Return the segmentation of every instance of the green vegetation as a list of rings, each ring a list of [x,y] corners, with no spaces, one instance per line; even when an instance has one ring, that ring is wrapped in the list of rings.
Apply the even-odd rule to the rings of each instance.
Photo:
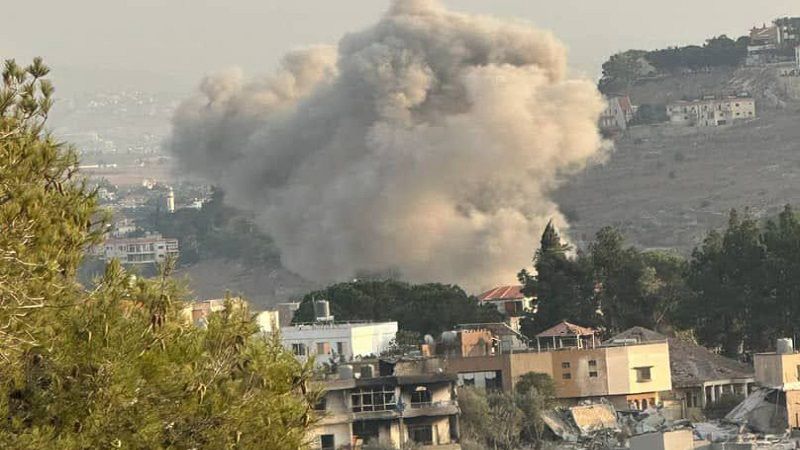
[[[693,71],[703,70],[716,67],[737,67],[741,65],[746,57],[749,38],[744,36],[734,40],[725,35],[709,38],[702,46],[692,45],[681,47],[672,47],[650,51],[636,50],[630,50],[613,55],[602,65],[603,75],[599,83],[600,91],[606,94],[627,92],[633,83],[642,78],[666,74],[673,74],[688,70]]]
[[[485,391],[467,387],[459,390],[459,403],[462,411],[461,422],[463,443],[466,448],[491,448],[509,450],[520,448],[521,444],[536,444],[542,439],[545,426],[540,414],[553,406],[554,381],[547,375],[532,372],[523,376],[514,393]]]
[[[191,264],[201,260],[213,258],[240,259],[248,265],[268,264],[279,265],[280,254],[271,237],[259,230],[252,220],[241,211],[224,204],[224,193],[218,189],[213,191],[211,200],[203,205],[202,209],[181,209],[172,214],[157,211],[153,214],[152,221],[156,230],[163,235],[180,239],[181,250],[180,263]]]
[[[712,231],[688,260],[676,254],[659,251],[641,251],[631,246],[625,246],[622,235],[611,227],[600,230],[586,252],[572,255],[551,224],[543,232],[540,248],[534,257],[535,275],[524,270],[518,275],[527,294],[538,296],[537,313],[529,315],[523,323],[523,331],[530,336],[564,319],[599,328],[611,335],[633,326],[642,326],[655,329],[692,331],[700,343],[732,356],[748,351],[764,351],[771,348],[776,338],[796,335],[800,329],[800,242],[800,219],[789,205],[777,218],[760,223],[746,213],[731,212],[727,228],[723,231]]]
[[[397,321],[400,329],[421,335],[428,334],[434,335],[453,328],[456,324],[491,322],[501,321],[502,317],[493,306],[479,305],[477,299],[469,296],[458,286],[431,283],[416,285],[394,280],[377,280],[373,281],[356,281],[332,285],[323,290],[306,294],[294,319],[298,323],[314,321],[312,299],[325,299],[330,301],[331,313],[340,321],[350,320]]]
[[[542,236],[541,245],[534,258],[536,276],[523,269],[518,276],[526,294],[538,296],[537,314],[530,314],[523,323],[523,332],[530,337],[562,320],[569,320],[580,324],[603,328],[609,335],[637,325],[657,329],[664,324],[686,290],[682,276],[686,263],[680,256],[664,252],[642,252],[631,246],[625,247],[622,235],[612,228],[604,228],[598,232],[587,253],[579,252],[573,257],[568,254],[570,248],[564,244],[552,224],[548,224]]]
[[[43,130],[51,102],[52,86],[45,78],[49,70],[37,59],[28,68],[6,61],[0,91],[0,255],[0,413],[0,440],[4,448],[69,449],[106,448],[263,448],[293,450],[304,447],[315,394],[307,388],[311,368],[299,364],[277,341],[255,337],[256,327],[246,310],[230,308],[228,312],[210,317],[207,329],[199,329],[181,320],[182,288],[169,278],[172,265],[168,264],[157,279],[133,278],[116,263],[110,264],[92,291],[86,292],[74,278],[85,247],[99,242],[108,218],[98,209],[96,196],[76,172],[76,152]]]

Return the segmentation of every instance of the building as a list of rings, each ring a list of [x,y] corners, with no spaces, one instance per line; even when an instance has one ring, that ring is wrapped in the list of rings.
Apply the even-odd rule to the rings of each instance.
[[[598,334],[597,330],[572,324],[563,320],[562,322],[536,335],[536,346],[538,350],[547,349],[555,349],[569,347],[585,348],[586,347],[595,347],[597,343],[596,335]]]
[[[317,382],[316,387],[323,392],[321,400],[316,407],[320,420],[311,433],[316,449],[323,450],[356,449],[367,443],[375,443],[396,448],[411,444],[427,449],[459,450],[459,411],[455,387],[456,377],[445,373],[402,373],[392,370],[394,364],[386,364],[381,361],[381,372],[376,372],[375,364],[367,363],[355,368],[350,365],[339,366],[337,378]]]
[[[785,18],[780,18],[773,21],[773,25],[778,28],[779,34],[779,43],[782,48],[793,48],[800,44],[800,17],[783,17]]]
[[[255,317],[255,321],[258,325],[262,333],[273,333],[280,330],[280,312],[277,310],[267,310],[256,313]]]
[[[556,390],[556,397],[568,402],[576,402],[580,400],[606,398],[619,409],[644,409],[661,401],[661,393],[672,390],[668,342],[628,343],[612,343],[588,345],[583,337],[580,347],[575,340],[571,346],[566,338],[562,346],[497,353],[492,355],[469,357],[444,357],[444,371],[458,375],[459,384],[475,386],[479,388],[512,390],[521,376],[530,372],[546,373],[554,379]]]
[[[671,377],[673,393],[677,400],[681,401],[689,416],[697,415],[704,409],[725,396],[745,397],[755,388],[755,373],[751,366],[717,354],[700,345],[675,337],[669,337],[642,327],[633,327],[611,338],[609,342],[627,343],[668,342]]]
[[[241,297],[232,297],[228,299],[223,298],[217,299],[210,299],[187,303],[181,312],[183,320],[187,323],[191,323],[197,326],[204,327],[207,323],[208,316],[212,313],[226,310],[226,300],[235,308],[246,308],[247,304]]]
[[[779,339],[776,352],[754,354],[755,378],[761,386],[774,393],[781,409],[785,408],[785,413],[781,415],[786,423],[784,428],[800,428],[800,354],[794,351],[792,341],[788,339]]]
[[[768,26],[764,25],[761,27],[755,27],[750,30],[749,36],[750,40],[747,49],[747,56],[745,62],[746,65],[751,66],[762,65],[772,62],[776,59],[776,55],[781,43],[781,31],[779,27],[775,25]]]
[[[300,306],[300,302],[286,302],[282,303],[277,303],[276,308],[279,313],[279,323],[280,327],[285,327],[290,326],[295,314]]]
[[[711,96],[696,100],[671,102],[667,106],[667,114],[672,124],[701,127],[712,127],[732,124],[739,120],[756,118],[756,112],[755,99],[746,95],[715,97]]]
[[[179,255],[179,249],[178,240],[166,238],[157,233],[153,233],[140,238],[111,238],[106,240],[101,246],[97,247],[96,251],[102,260],[108,261],[112,259],[117,259],[124,264],[136,264],[163,263],[169,258],[177,258]]]
[[[497,287],[483,293],[478,296],[479,302],[492,305],[496,307],[498,311],[508,317],[516,317],[520,316],[524,313],[532,310],[535,297],[529,297],[522,293],[523,286],[519,285],[510,285]]]
[[[387,350],[394,339],[398,330],[398,322],[368,323],[348,322],[336,323],[331,321],[301,324],[281,327],[281,336],[285,347],[291,351],[298,359],[304,360],[313,355],[319,364],[345,361],[372,356],[377,356]]]
[[[617,133],[625,131],[630,123],[633,119],[635,114],[635,110],[628,96],[614,96],[607,99],[607,106],[600,117],[599,126],[601,130],[607,133]]]

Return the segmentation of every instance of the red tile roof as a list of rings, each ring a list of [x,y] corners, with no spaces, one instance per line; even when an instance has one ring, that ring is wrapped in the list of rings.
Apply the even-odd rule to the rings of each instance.
[[[551,337],[574,336],[590,336],[596,334],[596,330],[593,329],[572,324],[565,321],[562,322],[536,335],[536,337]]]
[[[500,286],[485,292],[479,295],[478,298],[481,301],[492,301],[511,300],[522,299],[526,297],[521,291],[523,286],[519,285],[510,285],[508,286]]]

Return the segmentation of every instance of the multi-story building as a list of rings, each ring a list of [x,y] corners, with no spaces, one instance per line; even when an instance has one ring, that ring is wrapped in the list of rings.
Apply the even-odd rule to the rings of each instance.
[[[284,346],[300,359],[304,360],[313,355],[318,364],[343,361],[350,361],[357,357],[377,356],[388,349],[398,330],[397,322],[372,323],[366,322],[347,322],[337,323],[332,321],[290,325],[292,326],[281,327],[281,334]]]
[[[102,259],[108,261],[112,259],[117,259],[124,264],[137,264],[160,263],[166,261],[169,257],[176,258],[179,254],[179,247],[177,239],[164,238],[159,233],[155,233],[138,238],[107,239],[101,246],[97,247],[96,251]]]
[[[449,450],[460,450],[458,417],[460,413],[456,397],[455,376],[443,373],[395,374],[393,370],[386,373],[374,373],[374,366],[364,365],[354,373],[352,365],[339,366],[339,375],[337,379],[321,381],[315,386],[323,391],[322,398],[316,408],[321,418],[312,431],[315,447],[320,450],[358,449],[367,442],[397,448],[403,448],[410,443],[426,449]]]
[[[672,389],[669,355],[669,346],[667,341],[642,343],[630,342],[601,344],[597,342],[580,339],[581,345],[569,345],[567,340],[556,348],[533,348],[473,357],[447,357],[444,365],[447,372],[457,374],[460,384],[486,388],[500,388],[510,392],[522,375],[531,372],[545,373],[551,376],[555,383],[557,399],[576,402],[582,399],[605,398],[612,402],[619,409],[643,409],[660,402],[661,393]]]
[[[761,65],[771,62],[776,59],[776,54],[781,42],[781,32],[779,27],[775,25],[765,26],[752,28],[749,35],[750,40],[747,49],[747,55],[745,63],[750,66]]]
[[[672,123],[676,124],[701,127],[710,127],[728,125],[743,119],[751,119],[756,117],[756,110],[755,101],[752,97],[742,95],[723,97],[719,98],[711,96],[696,100],[673,102],[667,105],[667,113]]]

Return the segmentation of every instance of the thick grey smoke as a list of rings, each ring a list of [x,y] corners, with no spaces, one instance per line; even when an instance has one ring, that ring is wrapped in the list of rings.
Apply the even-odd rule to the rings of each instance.
[[[381,21],[369,29],[344,36],[336,47],[320,47],[289,53],[277,75],[249,81],[236,71],[205,79],[197,96],[183,103],[175,115],[171,149],[189,171],[223,187],[234,204],[256,211],[260,224],[278,242],[285,266],[316,281],[342,280],[361,270],[397,269],[411,280],[457,282],[473,289],[513,280],[518,270],[529,263],[544,225],[550,217],[565,227],[563,216],[548,195],[563,175],[577,171],[601,154],[596,124],[604,102],[591,82],[566,79],[566,49],[550,34],[524,24],[448,12],[431,0],[396,0]]]

